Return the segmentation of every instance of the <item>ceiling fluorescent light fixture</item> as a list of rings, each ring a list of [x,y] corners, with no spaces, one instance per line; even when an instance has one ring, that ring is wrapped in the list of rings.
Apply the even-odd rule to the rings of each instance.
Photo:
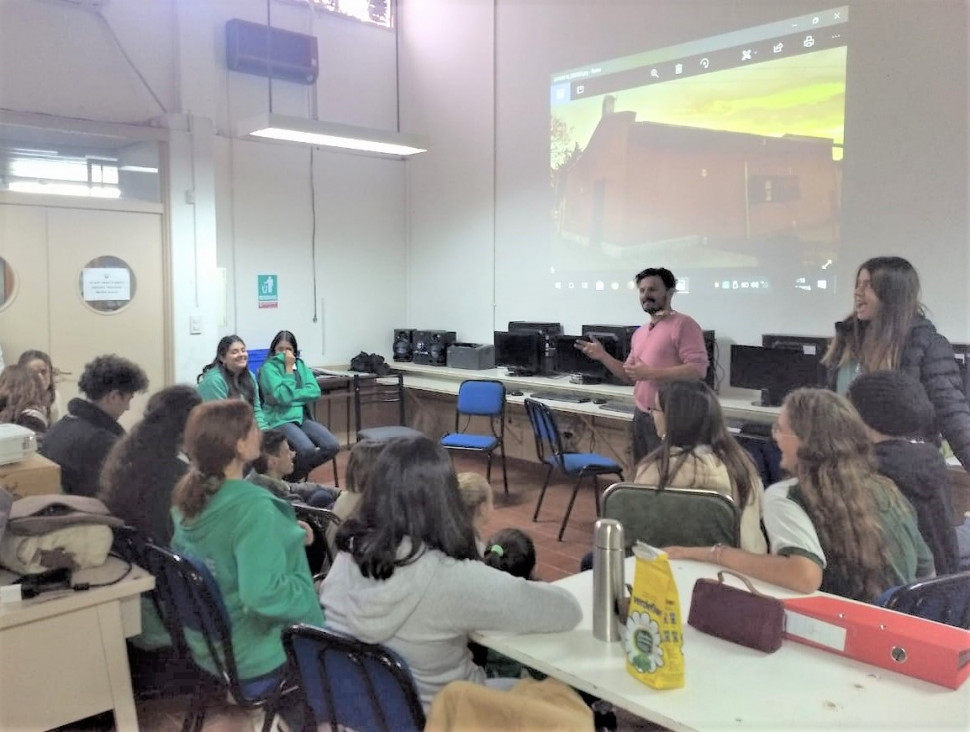
[[[270,113],[265,113],[239,123],[238,132],[241,137],[249,136],[308,144],[357,152],[402,157],[428,151],[428,141],[421,136],[404,133],[372,129]]]

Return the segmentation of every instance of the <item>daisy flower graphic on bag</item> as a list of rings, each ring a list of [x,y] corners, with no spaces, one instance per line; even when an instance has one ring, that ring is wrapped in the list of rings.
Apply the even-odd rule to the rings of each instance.
[[[659,625],[647,613],[630,613],[626,623],[625,646],[627,655],[631,664],[641,673],[652,673],[664,664]]]

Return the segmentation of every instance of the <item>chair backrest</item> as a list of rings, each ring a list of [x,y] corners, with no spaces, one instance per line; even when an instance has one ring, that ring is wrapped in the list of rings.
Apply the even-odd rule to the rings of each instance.
[[[358,431],[365,427],[364,417],[371,418],[375,413],[379,416],[376,422],[381,425],[395,424],[385,419],[386,411],[381,405],[397,404],[396,415],[398,425],[406,425],[403,377],[401,373],[388,376],[359,375],[355,373],[353,382],[355,418]]]
[[[531,424],[535,439],[537,456],[540,462],[544,462],[549,457],[555,458],[558,463],[562,465],[563,446],[561,436],[554,415],[547,405],[537,400],[526,398],[524,402],[525,408]]]
[[[422,730],[425,722],[423,710],[407,665],[398,655],[383,646],[367,644],[332,630],[299,624],[283,630],[283,645],[305,701],[305,728],[372,730]]]
[[[455,421],[456,432],[460,431],[459,426],[459,420],[462,415],[471,416],[490,416],[490,425],[492,433],[497,437],[504,434],[504,420],[506,400],[506,392],[504,384],[497,380],[465,380],[460,385],[457,400],[457,407]]]
[[[323,579],[333,563],[334,556],[328,541],[328,531],[331,526],[338,528],[342,520],[331,510],[299,503],[293,503],[292,506],[298,520],[304,521],[313,529],[314,539],[314,544],[322,547],[325,557],[324,565],[314,576],[314,580]]]
[[[737,548],[740,538],[740,514],[733,499],[714,491],[669,487],[665,488],[629,483],[616,483],[605,491],[602,498],[602,517],[618,519],[624,527],[625,538],[628,547],[639,540],[658,547],[673,545],[688,546],[706,546],[721,543]]]
[[[890,595],[884,606],[889,609],[965,629],[970,631],[970,570],[917,582],[900,588]]]
[[[226,683],[233,697],[241,702],[247,700],[240,683],[233,651],[229,620],[220,589],[208,568],[200,560],[149,544],[145,553],[149,566],[145,568],[154,575],[161,603],[167,614],[177,619],[186,643],[192,648],[191,633],[199,634],[218,677]]]

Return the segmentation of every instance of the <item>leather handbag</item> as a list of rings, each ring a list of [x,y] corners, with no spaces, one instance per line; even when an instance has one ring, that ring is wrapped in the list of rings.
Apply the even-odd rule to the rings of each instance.
[[[781,646],[785,624],[784,605],[779,599],[760,593],[745,576],[729,571],[719,571],[717,580],[700,578],[694,585],[687,624],[705,633],[757,650],[769,653],[776,651]],[[743,581],[747,589],[736,588],[724,582],[727,573]]]

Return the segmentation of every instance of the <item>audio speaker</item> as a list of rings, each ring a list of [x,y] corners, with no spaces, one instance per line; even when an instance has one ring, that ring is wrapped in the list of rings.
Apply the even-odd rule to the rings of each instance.
[[[442,366],[446,365],[448,346],[456,341],[456,332],[440,330],[415,330],[413,338],[413,362],[418,364]]]
[[[408,362],[412,361],[413,353],[413,335],[414,331],[410,329],[395,329],[392,347],[392,355],[393,361],[400,362]]]
[[[316,36],[297,33],[237,19],[233,19],[226,22],[226,63],[230,70],[262,76],[267,76],[305,84],[316,83],[319,69],[317,42]]]

